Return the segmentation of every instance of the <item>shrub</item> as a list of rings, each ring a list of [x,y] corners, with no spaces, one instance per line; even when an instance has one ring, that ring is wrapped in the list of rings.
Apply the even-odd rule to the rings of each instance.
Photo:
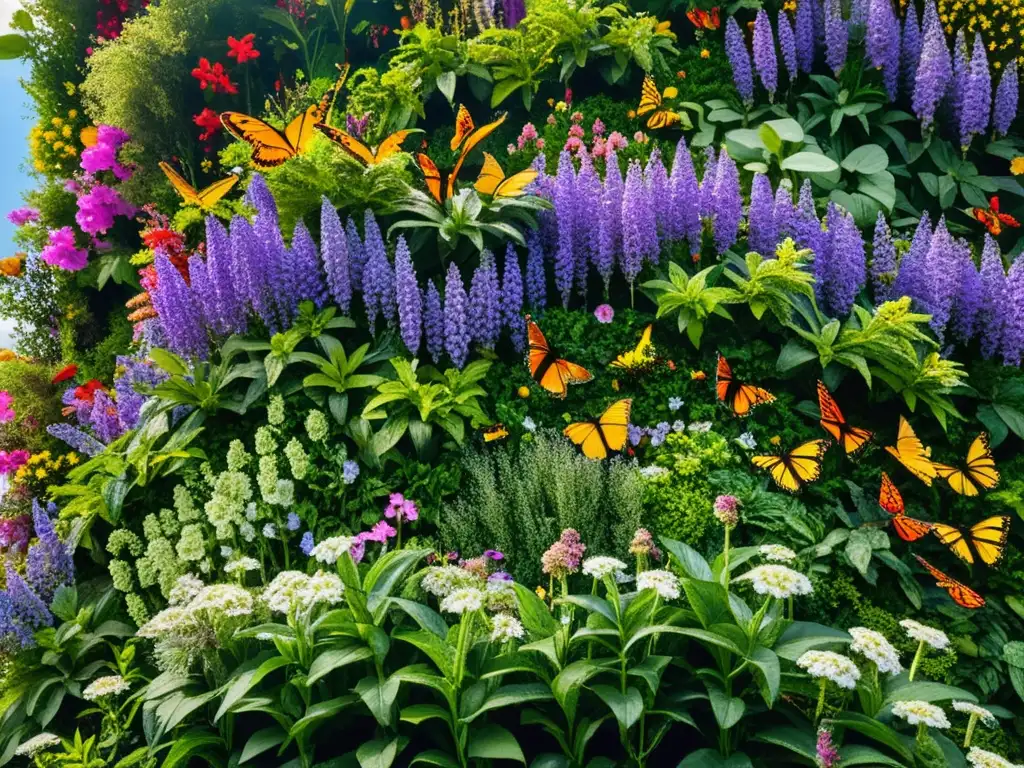
[[[51,384],[51,378],[56,369],[46,364],[19,360],[10,360],[0,363],[0,391],[7,391],[13,398],[13,407],[17,415],[15,420],[5,424],[0,424],[0,450],[13,450],[23,448],[32,452],[41,451],[53,445],[54,441],[47,433],[45,427],[61,419],[61,407],[58,392],[59,387]]]

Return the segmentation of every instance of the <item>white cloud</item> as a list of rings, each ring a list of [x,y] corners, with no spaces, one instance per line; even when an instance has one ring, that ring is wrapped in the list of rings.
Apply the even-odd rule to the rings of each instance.
[[[15,11],[21,7],[21,0],[0,0],[0,34],[5,34],[10,31],[10,27],[9,23]]]

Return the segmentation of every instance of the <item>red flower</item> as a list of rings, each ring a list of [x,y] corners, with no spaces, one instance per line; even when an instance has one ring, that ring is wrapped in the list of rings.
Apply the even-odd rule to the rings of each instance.
[[[236,58],[238,64],[243,64],[250,60],[260,57],[260,52],[254,48],[255,33],[249,33],[239,40],[230,35],[227,39],[229,50],[228,54],[229,58]]]
[[[56,384],[72,378],[78,373],[78,366],[75,364],[70,364],[61,369],[51,380],[51,383]]]
[[[222,125],[218,113],[208,107],[201,110],[203,111],[193,117],[193,122],[205,130],[199,136],[199,141],[208,141],[221,129]]]
[[[200,88],[204,91],[209,85],[213,93],[223,92],[229,94],[238,94],[238,89],[230,80],[221,63],[217,62],[212,66],[207,58],[203,57],[199,59],[199,66],[192,70],[192,76],[200,81]]]
[[[95,391],[104,389],[101,381],[97,379],[92,379],[84,385],[77,387],[74,391],[74,397],[80,401],[90,403],[94,402]]]

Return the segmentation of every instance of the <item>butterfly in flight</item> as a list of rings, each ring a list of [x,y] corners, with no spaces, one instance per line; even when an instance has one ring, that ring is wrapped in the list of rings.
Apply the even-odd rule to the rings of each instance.
[[[622,399],[612,404],[598,419],[570,424],[564,431],[565,436],[581,448],[586,457],[593,460],[601,460],[607,457],[609,453],[621,451],[626,445],[632,400]]]
[[[231,175],[210,185],[199,192],[166,162],[160,162],[159,166],[179,195],[187,205],[193,205],[205,210],[210,209],[226,196],[239,180],[239,176]]]
[[[936,579],[936,586],[945,589],[953,600],[962,607],[973,610],[985,606],[985,600],[980,594],[936,568],[920,556],[915,555],[916,560]]]
[[[731,367],[723,356],[719,354],[717,365],[716,385],[717,399],[729,405],[736,416],[745,417],[757,406],[775,401],[775,397],[766,390],[752,385],[740,383],[734,379]]]
[[[901,493],[885,472],[883,472],[878,504],[887,512],[893,516],[892,523],[899,537],[905,541],[910,542],[916,541],[929,533],[933,529],[933,524],[910,517],[905,514],[905,508]]]
[[[700,30],[717,30],[720,26],[720,11],[719,7],[712,7],[709,12],[698,8],[692,9],[686,13],[687,17],[696,28]]]
[[[591,381],[593,376],[588,370],[579,365],[558,358],[557,353],[552,350],[540,328],[528,315],[526,318],[528,334],[528,354],[527,359],[531,375],[536,382],[554,397],[562,399],[566,396],[568,385],[585,383]]]
[[[497,423],[489,427],[485,428],[482,431],[484,442],[488,443],[507,438],[510,434],[504,424],[500,423]]]
[[[933,463],[938,476],[945,480],[956,493],[966,496],[977,496],[981,487],[988,491],[995,487],[1001,479],[992,455],[989,438],[986,433],[981,433],[975,439],[969,448],[965,463],[962,468],[939,463]]]
[[[453,196],[455,182],[465,161],[472,151],[501,125],[507,117],[507,113],[503,113],[497,120],[477,128],[470,114],[464,105],[460,105],[456,120],[456,132],[451,143],[452,151],[461,150],[453,170],[445,179],[435,163],[429,156],[421,152],[416,155],[417,162],[424,176],[428,191],[437,203],[442,204]]]
[[[252,164],[261,169],[277,167],[308,149],[315,135],[314,126],[328,121],[335,94],[343,87],[351,65],[345,64],[340,66],[341,73],[336,84],[325,93],[318,104],[314,104],[293,120],[282,131],[257,118],[237,112],[225,112],[221,114],[221,122],[230,133],[252,145]]]
[[[851,426],[844,418],[835,400],[824,384],[820,379],[817,383],[817,391],[821,416],[820,424],[844,450],[847,456],[852,458],[856,456],[867,447],[874,433],[861,428]]]
[[[1006,516],[994,516],[981,521],[965,531],[957,527],[940,523],[934,524],[933,531],[939,540],[951,549],[954,554],[968,564],[974,564],[972,549],[987,566],[996,566],[1005,554],[1005,546],[1010,530],[1010,518]]]
[[[1002,231],[1004,226],[1018,229],[1021,225],[1017,219],[1008,214],[1000,212],[1000,205],[998,196],[994,196],[990,198],[988,209],[976,207],[970,210],[971,216],[984,225],[990,234],[997,237]]]
[[[316,123],[315,128],[340,147],[348,154],[366,167],[378,164],[401,152],[401,145],[409,135],[420,132],[417,128],[396,131],[382,141],[375,150],[347,132],[327,125],[323,123]]]
[[[636,111],[639,116],[653,112],[647,122],[647,127],[653,129],[659,129],[681,121],[681,115],[664,107],[664,99],[671,99],[678,96],[678,89],[673,86],[667,87],[663,92],[659,90],[654,80],[650,75],[646,75],[643,82],[640,103]]]
[[[474,187],[478,193],[491,196],[495,199],[512,198],[522,196],[525,192],[526,187],[538,177],[538,171],[531,169],[527,169],[507,177],[496,159],[491,154],[483,152],[484,163]]]
[[[900,419],[896,446],[885,446],[886,450],[906,467],[915,476],[930,487],[934,479],[938,474],[935,466],[931,460],[931,448],[923,445],[905,417],[901,416]]]
[[[621,369],[627,374],[636,376],[649,372],[654,366],[657,361],[654,346],[651,339],[653,325],[648,325],[643,332],[639,341],[635,348],[619,355],[609,364],[613,367]]]
[[[790,452],[778,455],[754,455],[751,460],[755,466],[768,472],[778,487],[790,493],[796,493],[802,490],[806,485],[819,479],[821,471],[823,457],[832,442],[826,439],[815,439],[801,444]]]

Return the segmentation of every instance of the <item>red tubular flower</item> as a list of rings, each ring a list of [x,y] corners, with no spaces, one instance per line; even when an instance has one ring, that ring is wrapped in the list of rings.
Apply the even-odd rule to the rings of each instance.
[[[221,129],[222,125],[218,113],[208,107],[201,110],[203,111],[193,117],[193,121],[198,127],[205,129],[199,136],[199,141],[208,141]]]
[[[218,62],[212,65],[206,57],[200,57],[199,66],[193,69],[191,75],[200,82],[200,87],[203,91],[209,86],[214,93],[222,92],[230,94],[238,94],[238,89],[230,80],[221,63]]]
[[[81,402],[93,403],[96,391],[104,389],[103,383],[97,379],[92,379],[85,384],[75,388],[74,393],[74,397]]]
[[[72,378],[78,373],[78,366],[75,364],[70,364],[61,369],[51,380],[51,383],[56,384]]]
[[[252,59],[256,59],[260,56],[260,52],[254,48],[255,33],[249,33],[239,40],[230,35],[227,39],[227,43],[229,48],[228,57],[236,59],[238,64],[243,64]]]

